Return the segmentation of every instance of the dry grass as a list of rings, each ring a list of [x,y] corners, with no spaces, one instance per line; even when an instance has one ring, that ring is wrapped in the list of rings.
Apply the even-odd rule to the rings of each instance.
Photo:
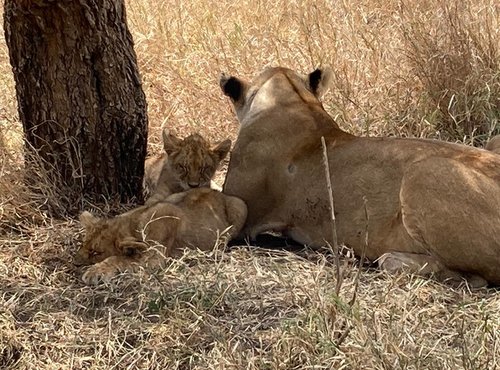
[[[70,260],[82,237],[75,220],[54,221],[41,210],[39,200],[23,185],[22,132],[17,116],[14,85],[3,37],[0,51],[0,369],[330,369],[500,369],[500,299],[496,290],[455,289],[413,276],[387,276],[364,265],[356,293],[357,266],[351,258],[340,260],[344,277],[338,296],[335,263],[327,253],[270,251],[247,248],[204,254],[192,251],[163,271],[122,276],[110,285],[94,288],[84,286]],[[283,65],[305,72],[321,64],[332,66],[335,72],[334,86],[325,99],[325,106],[344,129],[357,133],[439,138],[479,145],[491,134],[500,131],[500,6],[495,0],[407,1],[367,0],[349,1],[233,1],[127,0],[128,13],[149,106],[151,153],[161,151],[161,129],[166,126],[181,137],[198,130],[212,141],[237,137],[236,117],[217,86],[221,70],[248,78],[268,65]],[[107,204],[97,205],[102,213],[117,211]],[[58,202],[47,193],[47,201]]]

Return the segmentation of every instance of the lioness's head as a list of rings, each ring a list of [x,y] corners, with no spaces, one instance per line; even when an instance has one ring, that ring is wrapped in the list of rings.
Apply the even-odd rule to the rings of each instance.
[[[310,104],[314,104],[319,103],[318,99],[326,92],[329,87],[331,79],[331,72],[330,68],[318,69],[305,76],[297,73],[290,69],[279,67],[266,69],[250,83],[236,77],[222,74],[220,80],[220,85],[225,95],[231,98],[235,108],[239,121],[243,124],[246,116],[253,116],[260,111],[279,106],[284,107],[288,105],[297,103],[291,99],[299,96],[301,100]]]
[[[145,244],[137,241],[132,237],[123,232],[119,227],[123,225],[119,216],[112,219],[102,219],[93,215],[89,212],[85,211],[80,216],[80,221],[85,230],[85,235],[82,247],[77,252],[72,263],[76,265],[91,265],[102,261],[111,256],[125,256],[132,257],[141,251],[146,248]]]
[[[172,172],[177,182],[178,191],[183,191],[199,187],[209,187],[211,181],[221,161],[225,158],[229,151],[231,146],[231,140],[227,139],[217,145],[212,149],[209,142],[198,134],[192,134],[184,139],[180,139],[171,134],[168,130],[164,130],[163,135],[164,147],[165,151],[168,155],[168,170]]]

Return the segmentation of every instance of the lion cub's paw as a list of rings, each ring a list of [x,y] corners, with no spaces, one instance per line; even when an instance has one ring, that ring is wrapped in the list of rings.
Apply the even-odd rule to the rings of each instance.
[[[102,282],[108,282],[115,276],[116,276],[119,271],[108,265],[98,263],[93,265],[83,274],[82,279],[85,284],[90,285],[96,285]]]

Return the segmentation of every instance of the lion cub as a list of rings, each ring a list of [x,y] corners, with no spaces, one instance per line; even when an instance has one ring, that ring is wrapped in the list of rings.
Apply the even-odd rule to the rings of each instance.
[[[140,267],[150,267],[161,266],[167,257],[178,256],[183,248],[198,248],[204,250],[210,250],[216,246],[222,234],[227,235],[226,241],[239,233],[246,219],[247,207],[242,200],[208,188],[198,188],[169,196],[165,201],[157,203],[150,207],[142,206],[111,219],[102,219],[84,211],[79,218],[85,230],[85,236],[83,244],[76,254],[73,261],[75,265],[93,265],[83,274],[83,281],[88,284],[95,284],[101,280],[105,281],[122,271],[133,271]]]
[[[188,190],[192,188],[205,187],[210,187],[212,179],[221,161],[225,158],[229,151],[231,146],[231,140],[225,140],[212,149],[209,142],[198,134],[192,134],[184,139],[180,139],[171,134],[165,129],[163,132],[163,140],[165,152],[159,156],[147,159],[145,164],[144,187],[146,195],[150,194],[151,196],[145,204],[150,205],[163,200],[171,194]]]

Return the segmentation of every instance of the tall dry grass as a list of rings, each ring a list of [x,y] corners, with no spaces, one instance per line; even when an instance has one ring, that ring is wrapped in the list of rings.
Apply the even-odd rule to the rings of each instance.
[[[362,0],[354,2],[307,1],[247,2],[222,2],[215,6],[210,3],[173,1],[156,3],[145,1],[129,1],[130,24],[135,33],[136,46],[149,100],[154,143],[159,142],[154,126],[169,125],[182,131],[205,129],[217,137],[227,132],[235,133],[234,116],[223,100],[217,86],[217,78],[220,70],[250,77],[268,65],[282,65],[306,72],[319,65],[332,65],[336,78],[331,92],[325,99],[326,107],[345,128],[356,133],[435,137],[472,143],[474,137],[479,136],[475,143],[480,144],[493,132],[499,132],[499,95],[500,89],[499,58],[500,6],[494,1],[405,1]],[[147,11],[154,6],[155,12]]]
[[[444,1],[437,7],[432,3],[414,9],[409,5],[401,6],[401,13],[403,21],[402,34],[409,64],[421,84],[424,98],[421,104],[422,113],[431,118],[433,125],[452,139],[463,137],[472,142],[476,141],[480,143],[490,136],[492,132],[498,132],[500,105],[500,32],[499,28],[500,6],[492,3],[475,6],[468,2],[449,3]]]
[[[359,266],[349,258],[342,260],[344,279],[337,296],[336,267],[328,254],[273,252],[242,248],[226,253],[201,254],[193,250],[162,272],[126,275],[107,286],[92,288],[80,283],[81,272],[71,265],[71,257],[83,238],[75,220],[60,221],[49,218],[23,183],[22,132],[17,116],[14,86],[4,39],[0,34],[0,339],[0,369],[332,369],[491,369],[500,368],[500,300],[496,290],[455,289],[409,275],[387,276],[363,266],[358,290],[354,287]],[[345,130],[359,134],[441,138],[480,146],[489,135],[500,132],[500,71],[500,6],[495,0],[405,1],[370,0],[344,1],[234,1],[127,0],[128,16],[149,106],[151,154],[161,151],[161,129],[166,126],[181,137],[198,130],[212,141],[236,137],[238,126],[230,105],[218,90],[218,75],[222,71],[250,78],[266,66],[283,65],[306,73],[319,65],[330,65],[335,73],[334,83],[323,104]],[[57,202],[57,198],[47,195],[48,201]],[[113,211],[105,205],[102,213]]]

